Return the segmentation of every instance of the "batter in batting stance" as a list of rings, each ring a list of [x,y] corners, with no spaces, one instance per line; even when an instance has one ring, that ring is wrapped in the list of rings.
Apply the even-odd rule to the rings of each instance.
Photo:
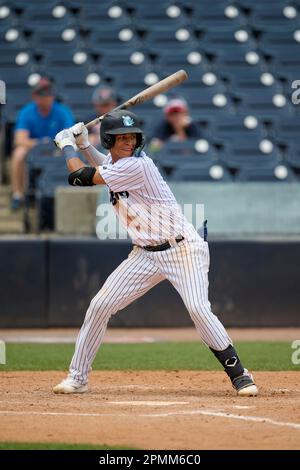
[[[133,248],[130,254],[108,278],[96,296],[92,299],[76,342],[75,352],[70,365],[68,377],[53,388],[54,393],[82,393],[88,390],[88,377],[93,361],[105,334],[110,317],[140,297],[162,280],[168,279],[180,294],[202,340],[208,346],[224,368],[239,396],[255,396],[259,392],[250,373],[244,368],[224,327],[211,310],[208,294],[209,251],[208,244],[185,218],[176,201],[174,196],[153,162],[142,150],[145,138],[136,115],[129,111],[119,110],[108,113],[103,119],[100,130],[101,141],[104,148],[110,149],[110,153],[106,156],[98,152],[88,141],[88,132],[82,122],[57,134],[55,138],[56,145],[63,150],[70,171],[69,184],[76,186],[90,186],[98,184],[108,185],[112,206],[133,241]],[[75,154],[76,144],[92,166],[88,168]]]

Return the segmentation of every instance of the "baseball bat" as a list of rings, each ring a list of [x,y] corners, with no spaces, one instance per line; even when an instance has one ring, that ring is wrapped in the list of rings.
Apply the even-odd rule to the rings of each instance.
[[[145,89],[140,92],[136,95],[112,110],[113,111],[130,108],[146,101],[153,98],[159,94],[166,92],[170,89],[180,84],[189,77],[188,76],[185,70],[179,70],[164,79]],[[100,122],[104,118],[105,114],[101,116],[84,125],[88,128],[91,128]]]

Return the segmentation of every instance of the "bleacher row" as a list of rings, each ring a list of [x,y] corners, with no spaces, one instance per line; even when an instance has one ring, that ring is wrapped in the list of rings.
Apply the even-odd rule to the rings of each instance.
[[[241,0],[237,1],[225,0],[167,0],[154,3],[148,0],[100,0],[38,1],[0,0],[0,78],[7,82],[7,103],[5,113],[7,121],[14,122],[18,110],[30,97],[30,87],[36,83],[38,76],[45,73],[55,79],[60,98],[71,107],[77,120],[88,120],[92,117],[91,96],[94,89],[100,82],[114,85],[124,100],[145,87],[181,68],[187,70],[190,79],[167,96],[178,94],[188,101],[192,116],[201,128],[203,138],[198,142],[189,142],[173,148],[171,144],[154,157],[169,179],[277,180],[283,181],[298,180],[300,172],[299,135],[298,129],[299,107],[291,101],[296,90],[291,83],[300,78],[300,0]],[[160,116],[167,97],[161,95],[135,109],[144,120],[146,133],[150,135],[153,124]]]

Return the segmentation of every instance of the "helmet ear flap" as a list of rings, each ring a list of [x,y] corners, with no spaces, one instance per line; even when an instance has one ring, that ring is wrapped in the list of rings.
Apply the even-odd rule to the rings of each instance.
[[[113,147],[115,141],[115,137],[106,133],[102,133],[100,134],[101,138],[101,143],[104,148],[109,149],[112,147]]]

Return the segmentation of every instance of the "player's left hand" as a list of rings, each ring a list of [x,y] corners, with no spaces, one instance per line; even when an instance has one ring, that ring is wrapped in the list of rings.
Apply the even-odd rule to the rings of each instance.
[[[76,144],[81,150],[86,149],[90,144],[88,137],[88,131],[83,122],[79,122],[70,128],[74,136]]]
[[[77,149],[75,139],[72,132],[68,129],[65,129],[56,134],[54,140],[55,143],[62,151],[65,146],[72,146],[76,151]]]

